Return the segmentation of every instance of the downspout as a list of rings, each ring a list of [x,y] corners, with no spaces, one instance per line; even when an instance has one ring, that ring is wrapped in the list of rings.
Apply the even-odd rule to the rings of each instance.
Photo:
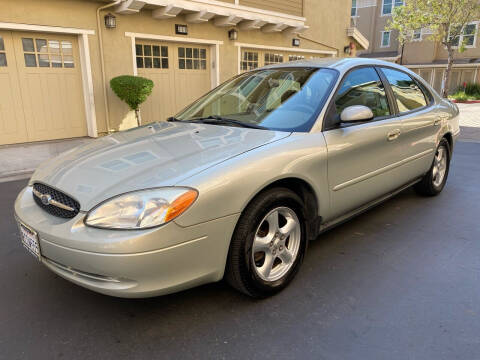
[[[121,3],[124,0],[115,0],[114,2],[97,8],[96,13],[98,33],[99,49],[101,64],[101,70],[103,90],[104,99],[105,115],[105,120],[107,135],[110,131],[109,107],[107,95],[107,90],[105,69],[104,54],[103,47],[103,43],[102,26],[100,18],[100,12],[105,9],[115,6]]]

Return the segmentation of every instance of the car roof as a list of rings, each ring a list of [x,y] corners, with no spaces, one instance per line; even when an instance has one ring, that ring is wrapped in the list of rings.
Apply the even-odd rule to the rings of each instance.
[[[369,65],[374,66],[385,66],[392,67],[404,70],[410,71],[406,68],[397,64],[390,62],[381,60],[366,58],[320,58],[318,59],[300,60],[284,63],[274,64],[263,67],[262,69],[273,68],[296,67],[307,67],[330,68],[335,69],[343,73],[349,70],[354,67],[361,66]]]

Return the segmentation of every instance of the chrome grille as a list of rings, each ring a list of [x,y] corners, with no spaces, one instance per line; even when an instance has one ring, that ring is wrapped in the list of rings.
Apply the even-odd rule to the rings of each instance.
[[[52,215],[64,218],[72,218],[76,216],[80,209],[80,205],[78,201],[60,191],[41,183],[35,183],[33,186],[33,197],[36,203],[43,209]]]

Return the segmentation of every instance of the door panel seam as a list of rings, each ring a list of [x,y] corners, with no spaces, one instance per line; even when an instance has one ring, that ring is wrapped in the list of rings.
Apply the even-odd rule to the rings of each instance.
[[[340,184],[333,187],[333,191],[337,191],[353,185],[368,179],[386,172],[410,162],[416,160],[429,154],[434,150],[430,149],[404,159],[397,162],[376,170],[363,175]]]

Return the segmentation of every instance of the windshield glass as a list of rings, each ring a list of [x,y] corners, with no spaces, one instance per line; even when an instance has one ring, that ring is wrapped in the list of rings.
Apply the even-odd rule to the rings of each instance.
[[[291,67],[259,70],[242,74],[224,83],[204,96],[175,116],[176,120],[194,121],[212,117],[223,118],[248,125],[253,125],[273,130],[305,132],[310,130],[320,111],[338,75],[337,71],[324,68],[307,68]]]

